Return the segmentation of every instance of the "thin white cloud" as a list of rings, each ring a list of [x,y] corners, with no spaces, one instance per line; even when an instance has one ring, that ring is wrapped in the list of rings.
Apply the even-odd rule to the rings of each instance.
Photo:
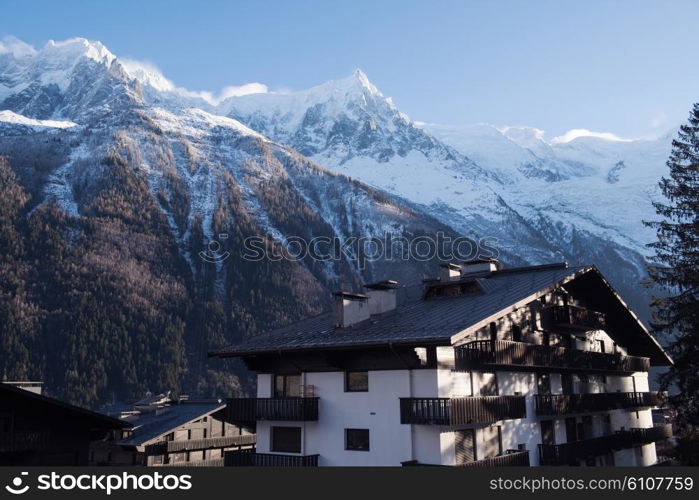
[[[212,105],[217,105],[227,98],[259,93],[266,93],[269,91],[267,86],[258,82],[252,82],[237,86],[227,86],[218,92],[204,91],[195,91],[176,86],[173,82],[165,77],[160,69],[153,63],[146,61],[141,61],[129,59],[120,59],[124,67],[129,75],[144,84],[149,85],[159,91],[165,91],[174,92],[186,97],[202,99]]]
[[[257,82],[252,82],[238,86],[229,86],[224,88],[218,95],[218,100],[220,101],[230,97],[236,97],[250,94],[267,93],[269,88],[264,84]]]
[[[549,142],[554,143],[567,143],[579,138],[586,137],[591,137],[620,142],[630,142],[635,139],[629,139],[623,138],[615,134],[608,132],[597,132],[586,129],[573,129],[560,136],[555,137]]]
[[[10,53],[16,58],[20,58],[35,55],[37,51],[34,47],[24,42],[13,36],[9,35],[4,37],[0,41],[0,54]]]
[[[166,78],[162,73],[157,66],[150,62],[146,61],[141,61],[129,59],[119,59],[129,76],[151,86],[157,90],[164,91],[172,91],[176,89],[174,83]]]

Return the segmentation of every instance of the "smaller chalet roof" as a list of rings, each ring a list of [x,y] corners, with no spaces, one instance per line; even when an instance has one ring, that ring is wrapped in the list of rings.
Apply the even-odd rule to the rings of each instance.
[[[10,384],[0,383],[0,414],[6,404],[14,409],[21,407],[29,408],[34,413],[45,415],[47,419],[56,413],[69,414],[73,421],[87,421],[90,426],[97,428],[116,429],[129,428],[133,425],[124,420],[112,417],[77,406],[65,402],[55,398],[33,392]]]
[[[137,415],[125,417],[133,427],[133,433],[129,438],[119,441],[119,445],[136,446],[143,445],[188,423],[225,408],[225,404],[218,401],[197,403],[183,402],[174,404],[160,408],[154,411],[144,412]]]

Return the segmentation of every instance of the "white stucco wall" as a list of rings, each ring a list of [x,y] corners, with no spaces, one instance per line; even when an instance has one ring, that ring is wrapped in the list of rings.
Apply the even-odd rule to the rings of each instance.
[[[310,373],[304,374],[304,384],[314,386],[315,394],[319,398],[319,420],[315,422],[258,422],[258,440],[257,449],[259,453],[270,453],[271,426],[302,426],[303,455],[319,454],[321,466],[399,466],[401,462],[414,459],[414,442],[418,454],[426,458],[434,458],[439,450],[439,433],[432,429],[418,429],[413,437],[412,425],[400,425],[399,397],[410,397],[413,387],[417,397],[437,397],[437,375],[436,370],[402,370],[369,371],[369,392],[344,392],[344,372]],[[370,451],[345,451],[345,432],[347,428],[369,429],[370,439]],[[271,386],[270,378],[261,375],[258,379],[258,395],[261,391],[260,385]]]
[[[301,383],[313,386],[315,395],[319,397],[319,420],[315,422],[258,422],[257,449],[259,453],[270,453],[271,426],[297,426],[303,429],[303,455],[319,454],[322,466],[343,465],[399,465],[402,461],[416,460],[421,463],[451,465],[455,463],[454,430],[433,425],[400,425],[399,397],[463,397],[480,394],[481,387],[495,376],[499,395],[524,395],[527,407],[527,417],[519,420],[506,420],[494,424],[502,427],[502,451],[523,446],[530,452],[530,465],[539,465],[538,445],[541,441],[541,420],[553,420],[556,443],[566,443],[565,417],[540,417],[536,415],[534,397],[537,393],[537,378],[535,373],[502,371],[492,373],[472,372],[457,372],[442,367],[433,369],[369,371],[369,392],[344,392],[344,372],[305,373]],[[592,415],[594,437],[636,427],[652,427],[652,415],[650,409],[637,410],[613,410]],[[642,447],[640,452],[632,449],[615,452],[615,465],[649,465],[656,462],[654,443]],[[347,428],[370,429],[370,448],[369,452],[345,450],[345,432]],[[609,376],[605,385],[592,376],[591,381],[599,386],[599,390],[629,392],[634,389],[631,376]],[[258,374],[257,397],[270,397],[272,393],[272,375]],[[636,391],[648,391],[648,378],[646,373],[636,373]],[[560,374],[551,374],[551,393],[561,393],[562,389]],[[477,457],[483,458],[481,433],[482,425],[475,425],[478,446]],[[449,360],[448,352],[444,350],[437,355],[443,360]],[[576,421],[581,423],[583,415],[576,415]],[[605,418],[607,414],[611,417],[608,423]]]

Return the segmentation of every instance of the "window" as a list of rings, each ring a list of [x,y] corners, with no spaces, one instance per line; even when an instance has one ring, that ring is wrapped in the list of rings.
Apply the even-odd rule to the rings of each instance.
[[[301,435],[302,431],[301,427],[277,427],[275,426],[271,428],[272,434],[272,443],[271,450],[277,452],[301,453]]]
[[[551,394],[551,383],[550,376],[547,372],[542,374],[537,374],[537,382],[538,394],[542,395],[547,394],[545,395]]]
[[[345,392],[368,392],[368,371],[350,371],[345,373]]]
[[[568,443],[572,442],[577,441],[577,423],[575,417],[570,417],[565,419],[566,436],[566,440]]]
[[[562,388],[563,393],[568,395],[574,393],[574,387],[573,378],[571,374],[562,374],[561,378]]]
[[[513,325],[512,328],[512,340],[516,342],[521,342],[522,340],[522,335],[521,326],[517,325]]]
[[[293,375],[275,375],[274,380],[274,396],[278,398],[291,397],[301,397],[301,374],[295,374]]]
[[[345,450],[364,451],[369,451],[369,429],[345,429]]]
[[[552,444],[550,445],[556,444],[555,436],[554,427],[553,421],[549,420],[542,420],[540,424],[541,426],[542,444]]]

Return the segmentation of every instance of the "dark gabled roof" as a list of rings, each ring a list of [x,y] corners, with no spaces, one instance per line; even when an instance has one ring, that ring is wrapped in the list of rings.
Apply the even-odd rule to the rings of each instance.
[[[615,327],[613,333],[618,335],[621,344],[631,348],[632,354],[649,357],[654,364],[665,365],[673,363],[670,358],[594,266],[568,268],[564,263],[503,269],[486,275],[452,281],[447,284],[476,283],[481,291],[462,295],[439,297],[405,303],[394,310],[346,328],[333,328],[332,314],[324,314],[280,328],[270,333],[257,336],[225,349],[210,352],[208,356],[225,357],[236,357],[267,353],[321,349],[360,348],[391,345],[450,345],[460,340],[464,335],[560,286],[577,288],[586,300],[591,299],[592,305],[601,311],[608,312]],[[441,287],[448,283],[437,281],[426,282],[426,287]],[[596,302],[595,297],[604,297],[603,301]]]
[[[117,429],[131,427],[131,424],[123,420],[115,418],[80,407],[65,402],[54,398],[39,394],[8,384],[0,383],[0,400],[11,401],[11,404],[22,405],[30,405],[47,415],[51,412],[58,411],[71,414],[76,419],[83,419],[91,421],[97,427],[101,427]]]
[[[463,267],[462,266],[454,263],[444,263],[439,265],[441,266],[439,267],[446,268],[453,270],[459,270]]]
[[[119,441],[119,445],[132,446],[143,445],[192,421],[198,419],[225,408],[225,404],[220,402],[202,403],[188,403],[184,402],[164,407],[152,412],[146,412],[136,416],[127,417],[133,426],[133,433],[129,438]]]
[[[210,356],[228,357],[267,352],[310,349],[320,349],[395,344],[410,344],[427,343],[448,345],[452,336],[481,320],[487,318],[548,287],[554,286],[569,277],[588,268],[567,268],[563,263],[556,266],[533,267],[528,271],[521,267],[521,272],[494,273],[487,280],[487,290],[483,293],[451,297],[444,297],[414,301],[398,306],[395,310],[346,328],[334,328],[331,313],[313,317],[247,340],[241,344],[209,353]]]
[[[393,280],[386,280],[368,284],[364,284],[364,288],[375,290],[388,290],[397,288],[398,282]]]
[[[344,291],[338,291],[340,292],[335,292],[334,291],[333,296],[340,297],[353,300],[367,300],[369,296],[362,294]]]
[[[485,257],[483,258],[475,258],[471,260],[464,261],[464,265],[483,263],[499,263],[500,261],[495,258]]]

